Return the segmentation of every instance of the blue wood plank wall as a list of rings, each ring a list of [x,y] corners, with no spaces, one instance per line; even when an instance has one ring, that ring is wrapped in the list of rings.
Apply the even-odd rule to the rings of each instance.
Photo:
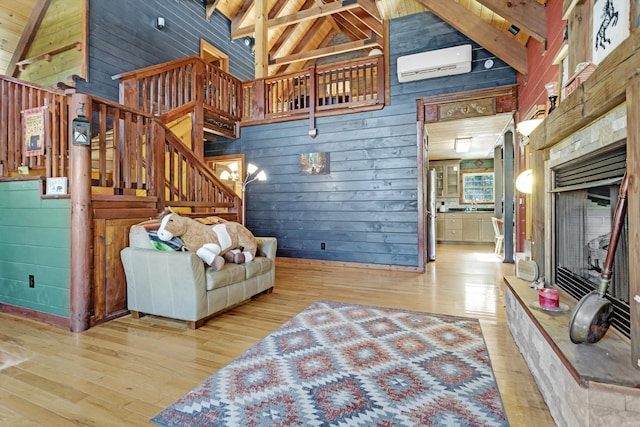
[[[230,61],[229,70],[231,74],[242,80],[251,80],[254,75],[254,59],[249,48],[242,39],[233,41],[230,37],[230,21],[216,10],[209,22],[205,18],[205,10],[202,1],[188,0],[154,1],[106,0],[90,0],[89,9],[89,63],[88,82],[78,82],[77,88],[81,91],[116,101],[118,100],[118,82],[110,79],[114,75],[192,55],[199,55],[201,37],[229,56]],[[156,17],[165,17],[166,27],[161,30],[155,28]]]
[[[64,317],[69,317],[70,295],[70,228],[71,206],[70,199],[41,199],[40,182],[36,181],[4,182],[0,183],[0,266],[0,302]],[[34,288],[29,288],[29,274],[34,276]]]
[[[208,143],[205,154],[213,156],[243,152],[248,161],[265,168],[270,178],[265,182],[254,182],[247,187],[247,225],[257,235],[278,237],[278,256],[326,260],[411,266],[418,266],[418,240],[417,183],[416,99],[421,97],[517,83],[515,71],[432,14],[422,13],[390,21],[390,67],[391,105],[379,111],[320,118],[317,122],[318,135],[314,140],[308,136],[308,120],[243,128],[240,141],[225,143]],[[458,45],[468,43],[473,44],[473,67],[471,73],[401,84],[397,82],[396,63],[399,56]],[[330,152],[330,175],[302,176],[299,172],[299,154],[312,152]],[[495,66],[487,71],[482,65],[487,58],[495,59]]]

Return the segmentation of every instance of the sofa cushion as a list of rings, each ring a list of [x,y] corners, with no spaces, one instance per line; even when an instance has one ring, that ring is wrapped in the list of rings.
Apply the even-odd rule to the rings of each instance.
[[[206,268],[206,288],[208,291],[230,285],[245,280],[245,269],[244,264],[240,264],[226,263],[221,270],[217,271],[210,267]]]
[[[246,276],[245,278],[248,279],[262,274],[269,271],[273,265],[274,260],[264,257],[258,256],[250,262],[245,264]]]

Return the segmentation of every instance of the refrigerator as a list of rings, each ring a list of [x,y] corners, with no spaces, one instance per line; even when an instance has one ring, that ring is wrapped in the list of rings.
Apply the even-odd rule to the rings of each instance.
[[[436,199],[436,189],[437,185],[436,170],[432,168],[428,170],[427,183],[426,211],[427,217],[426,221],[427,223],[427,249],[428,261],[435,261],[436,237],[436,216],[437,212]]]

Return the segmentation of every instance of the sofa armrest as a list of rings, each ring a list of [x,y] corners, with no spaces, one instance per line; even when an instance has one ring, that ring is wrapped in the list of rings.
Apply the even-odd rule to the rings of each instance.
[[[277,248],[277,239],[274,237],[255,237],[258,245],[258,254],[262,254],[268,258],[275,260],[276,256]]]
[[[136,311],[190,321],[196,321],[207,315],[207,304],[205,270],[203,261],[194,253],[165,251],[127,247],[121,251],[121,258],[125,271],[127,283],[127,298],[129,310]]]

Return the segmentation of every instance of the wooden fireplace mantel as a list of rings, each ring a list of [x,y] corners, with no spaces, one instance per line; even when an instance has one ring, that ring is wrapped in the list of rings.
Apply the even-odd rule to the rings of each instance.
[[[628,197],[629,239],[629,260],[640,260],[640,177],[640,26],[600,63],[591,76],[562,101],[558,106],[529,137],[532,150],[532,167],[534,177],[545,177],[545,163],[549,155],[549,149],[569,137],[582,128],[593,122],[621,104],[626,103],[627,119],[626,118],[627,172],[630,182]],[[541,268],[550,248],[545,247],[545,213],[547,198],[545,191],[545,179],[534,180],[534,189],[531,197],[534,252],[533,257]],[[640,369],[640,262],[629,262],[629,287],[631,315],[631,348],[630,363]]]
[[[560,289],[560,301],[568,305],[570,310],[560,313],[551,313],[530,307],[530,301],[537,301],[538,295],[536,290],[529,288],[529,282],[508,275],[505,279],[507,321],[509,329],[524,358],[555,421],[558,426],[594,426],[635,425],[640,417],[640,372],[631,365],[629,354],[631,350],[628,341],[611,329],[602,340],[595,344],[573,344],[569,337],[569,323],[576,301]]]

